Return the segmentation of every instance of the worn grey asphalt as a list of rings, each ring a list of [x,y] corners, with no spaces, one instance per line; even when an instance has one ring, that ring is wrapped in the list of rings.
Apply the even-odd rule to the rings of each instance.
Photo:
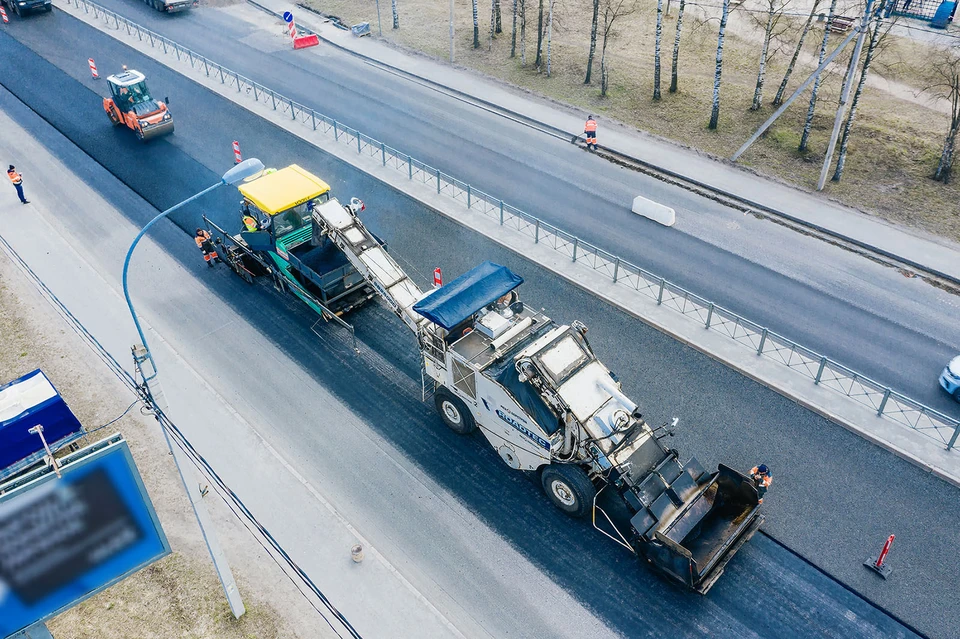
[[[676,414],[684,421],[676,446],[712,466],[721,461],[744,468],[761,459],[775,467],[777,480],[767,508],[770,534],[928,635],[950,637],[960,634],[957,596],[950,585],[960,581],[960,569],[952,554],[960,539],[956,490],[647,327],[467,231],[428,212],[390,190],[103,36],[57,13],[11,33],[39,51],[43,60],[3,34],[0,44],[19,64],[0,68],[1,82],[155,207],[165,207],[211,183],[231,163],[229,144],[237,134],[248,140],[248,152],[278,166],[293,160],[318,171],[343,195],[359,194],[368,202],[368,224],[423,274],[439,264],[451,276],[486,258],[502,261],[526,276],[526,299],[543,304],[557,319],[587,321],[595,347],[655,423]],[[353,317],[361,340],[382,364],[354,358],[329,328],[318,341],[307,327],[314,322],[306,309],[265,289],[247,288],[224,272],[211,277],[211,287],[268,334],[277,335],[277,344],[423,469],[615,628],[631,635],[657,632],[680,636],[830,636],[896,636],[897,626],[771,540],[760,537],[747,546],[706,600],[679,594],[588,529],[554,514],[530,481],[505,471],[496,457],[477,440],[453,438],[439,428],[431,410],[419,401],[419,375],[410,336],[379,307],[370,307]],[[123,62],[147,72],[157,95],[171,94],[179,123],[174,137],[141,147],[128,131],[110,130],[96,95],[74,50],[95,49],[103,69]],[[859,565],[891,531],[897,533],[896,579],[882,584]],[[232,223],[237,196],[223,191],[203,208],[225,223]],[[291,456],[309,464],[309,447],[323,445],[294,425],[303,449]],[[170,251],[186,263],[196,262],[195,248],[187,237]],[[197,208],[177,218],[183,229],[196,226]],[[145,221],[153,211],[128,211],[132,220]]]
[[[244,3],[174,15],[161,15],[145,5],[119,0],[103,0],[102,4],[280,92],[318,110],[624,258],[949,415],[960,417],[960,406],[938,388],[936,380],[944,365],[960,349],[960,325],[955,320],[960,298],[835,247],[603,161],[569,144],[436,92],[325,46],[311,51],[292,51],[277,21]],[[633,215],[628,207],[638,193],[677,209],[679,223],[670,230]]]

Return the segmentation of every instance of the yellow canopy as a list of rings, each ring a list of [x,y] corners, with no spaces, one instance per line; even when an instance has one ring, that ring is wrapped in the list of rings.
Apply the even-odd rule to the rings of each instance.
[[[242,195],[264,213],[272,216],[317,197],[329,191],[331,187],[316,176],[295,164],[240,185],[238,188]]]

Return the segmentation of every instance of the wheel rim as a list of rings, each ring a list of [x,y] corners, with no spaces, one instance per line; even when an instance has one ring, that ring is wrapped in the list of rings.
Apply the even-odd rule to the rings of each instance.
[[[458,409],[450,400],[444,400],[442,403],[442,410],[444,415],[452,424],[459,425],[462,419]]]
[[[567,484],[560,480],[554,480],[551,484],[551,489],[554,496],[557,500],[565,506],[571,507],[576,505],[576,497],[573,491]]]

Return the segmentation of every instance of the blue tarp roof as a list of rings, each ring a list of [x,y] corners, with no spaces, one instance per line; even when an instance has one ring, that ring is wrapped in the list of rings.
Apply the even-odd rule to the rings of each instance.
[[[82,426],[42,371],[38,369],[0,387],[0,470],[5,468],[43,449],[42,441],[38,435],[29,433],[29,429],[39,424],[44,426],[43,436],[51,445],[62,438],[82,430]]]
[[[427,319],[448,330],[459,324],[481,309],[495,301],[523,283],[523,279],[505,267],[486,260],[473,269],[433,292],[415,304],[413,309]]]

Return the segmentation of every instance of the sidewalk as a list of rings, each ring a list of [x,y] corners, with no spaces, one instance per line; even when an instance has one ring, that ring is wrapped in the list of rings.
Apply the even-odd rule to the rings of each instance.
[[[960,281],[960,245],[918,230],[898,227],[820,196],[762,177],[729,162],[714,159],[615,122],[600,121],[599,139],[604,147],[773,210],[856,243],[868,246],[904,261],[921,265],[930,270]],[[372,37],[359,38],[286,0],[254,0],[260,5],[278,14],[288,11],[294,12],[298,24],[316,31],[324,41],[352,53],[478,100],[496,105],[501,109],[574,135],[582,134],[586,113],[548,100],[521,93],[519,89],[488,79],[472,71],[431,59],[425,56],[405,53]]]

